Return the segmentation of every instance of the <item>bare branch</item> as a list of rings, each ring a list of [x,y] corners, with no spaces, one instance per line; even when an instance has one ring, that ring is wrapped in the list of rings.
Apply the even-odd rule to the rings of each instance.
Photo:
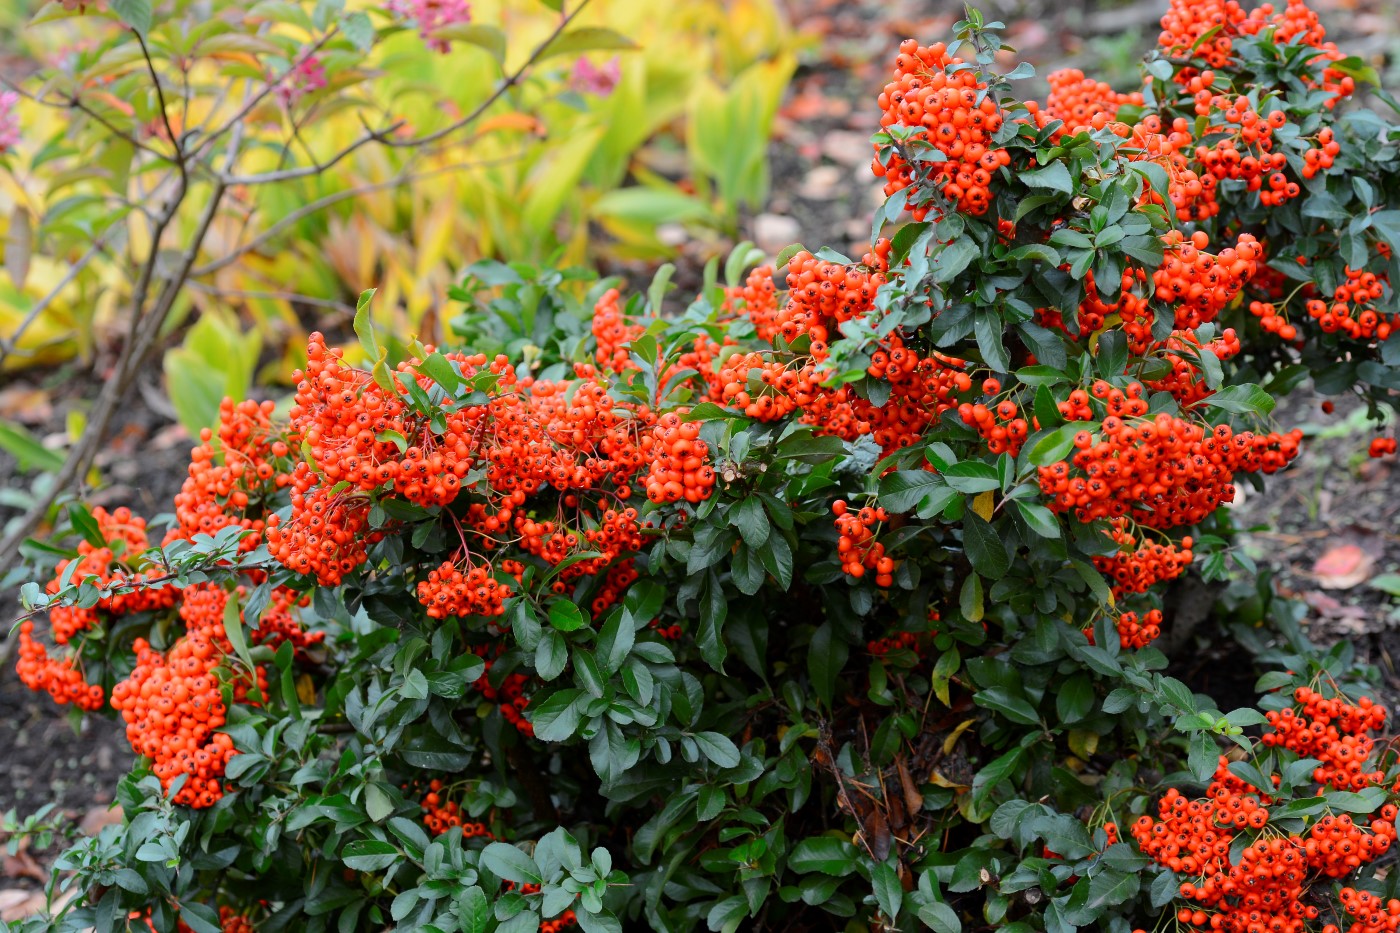
[[[93,244],[69,269],[58,283],[41,299],[32,307],[11,335],[5,338],[0,338],[0,365],[2,365],[15,350],[16,345],[23,334],[52,303],[77,277],[90,262],[94,258],[105,251],[105,243],[102,236],[95,238]]]
[[[390,134],[404,125],[404,121],[399,120],[381,130],[371,131],[351,143],[334,156],[325,161],[302,167],[241,176],[227,176],[222,181],[228,185],[249,186],[297,179],[321,174],[333,167],[359,149],[372,142],[388,142]]]
[[[591,0],[581,0],[577,7],[561,17],[560,21],[548,37],[538,46],[518,69],[507,77],[489,97],[465,116],[446,127],[422,136],[386,141],[385,145],[394,148],[414,148],[435,142],[459,130],[473,122],[500,99],[507,91],[518,83],[570,24],[588,5]]]
[[[105,385],[95,403],[86,428],[47,490],[36,498],[29,510],[0,544],[0,563],[9,564],[15,559],[21,544],[45,517],[58,496],[86,473],[105,438],[111,419],[146,364],[161,328],[192,269],[204,240],[221,204],[226,189],[216,180],[208,201],[176,269],[164,281],[153,307],[147,312],[145,307],[160,256],[160,242],[185,200],[189,190],[182,183],[159,217],[149,254],[144,262],[131,298],[132,320],[128,339],[117,362],[113,376]],[[242,143],[242,127],[237,127],[229,142],[226,164],[232,166]]]
[[[175,151],[176,163],[184,185],[188,187],[188,172],[183,147],[173,128],[169,118],[168,107],[159,75],[156,70],[144,38],[139,31],[133,30],[141,49],[149,73],[155,88],[162,120],[170,142]]]
[[[241,106],[222,126],[206,135],[189,155],[193,159],[199,159],[207,147],[213,144],[217,139],[237,126],[241,126],[244,119],[254,109],[284,81],[325,46],[339,31],[339,26],[333,26],[327,33],[309,47],[280,75],[268,81]]]
[[[350,314],[355,312],[354,306],[346,302],[312,296],[293,292],[257,290],[229,289],[209,285],[192,279],[186,283],[191,290],[225,299],[280,300],[302,304]]]
[[[310,203],[284,217],[249,241],[223,257],[195,268],[190,274],[191,278],[202,278],[219,271],[236,262],[244,256],[264,245],[289,227],[309,216],[343,201],[352,199],[371,192],[393,188],[425,179],[460,170],[507,162],[519,158],[518,152],[507,156],[453,164],[415,173],[408,172],[407,167],[394,177],[383,181],[359,186],[326,196]]]

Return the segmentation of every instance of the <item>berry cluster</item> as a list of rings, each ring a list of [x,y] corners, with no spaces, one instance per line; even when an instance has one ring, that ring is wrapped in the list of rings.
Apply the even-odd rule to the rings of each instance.
[[[992,95],[978,94],[987,87],[973,68],[954,69],[963,63],[962,59],[949,56],[942,42],[925,48],[912,39],[900,45],[892,78],[880,94],[881,126],[923,127],[915,138],[928,141],[947,157],[945,162],[925,164],[938,191],[959,210],[980,217],[991,204],[991,184],[994,174],[1010,163],[1009,153],[991,141],[1004,119]],[[885,178],[885,195],[890,196],[917,183],[916,168],[898,154],[885,165],[877,157],[871,165],[875,176]],[[930,208],[916,195],[909,200],[915,220],[923,220]]]
[[[1158,530],[1197,523],[1234,496],[1233,478],[1236,472],[1277,472],[1297,455],[1301,432],[1261,435],[1234,433],[1228,425],[1209,426],[1161,412],[1150,420],[1137,416],[1147,410],[1140,384],[1132,383],[1123,394],[1114,389],[1108,398],[1109,413],[1096,432],[1083,431],[1073,440],[1078,451],[1070,461],[1061,461],[1039,468],[1042,491],[1051,498],[1049,507],[1058,513],[1073,510],[1082,523],[1105,517],[1125,517]],[[1121,405],[1113,404],[1119,396],[1125,396]]]
[[[1030,427],[1015,402],[1006,399],[989,408],[983,404],[973,404],[963,403],[958,406],[958,413],[963,422],[973,427],[987,441],[987,449],[994,454],[1009,453],[1012,457],[1017,456],[1029,433]]]
[[[484,823],[464,820],[465,813],[456,801],[447,799],[442,780],[434,779],[429,782],[429,790],[423,798],[420,804],[424,812],[423,822],[433,833],[439,835],[447,832],[454,827],[461,827],[463,838],[468,839],[479,837],[494,839],[494,835]]]
[[[835,525],[839,534],[837,552],[845,574],[857,579],[864,577],[867,571],[874,571],[877,586],[888,587],[893,581],[894,561],[885,555],[885,545],[875,540],[875,526],[889,520],[885,508],[868,506],[853,511],[844,499],[833,502],[832,510],[836,517]]]
[[[201,443],[192,450],[188,475],[174,501],[177,523],[167,535],[165,540],[190,539],[199,534],[213,535],[233,524],[252,532],[240,541],[240,548],[248,552],[262,542],[265,522],[275,495],[291,482],[290,439],[272,420],[275,403],[246,401],[236,404],[228,398],[221,404],[216,446],[214,432],[207,428],[201,431]]]
[[[496,580],[488,566],[470,566],[464,574],[451,560],[429,572],[427,579],[420,581],[417,586],[417,599],[426,607],[429,618],[443,619],[453,616],[471,616],[498,617],[504,614],[504,601],[510,594],[509,588]]]
[[[1348,268],[1343,269],[1347,279],[1335,288],[1331,302],[1315,299],[1307,300],[1306,307],[1309,317],[1317,322],[1320,329],[1327,333],[1340,332],[1354,339],[1366,339],[1387,340],[1395,326],[1396,316],[1377,311],[1373,305],[1384,296],[1389,283],[1386,275]]]
[[[1132,834],[1143,852],[1170,870],[1191,879],[1180,884],[1180,897],[1193,904],[1178,910],[1177,921],[1196,927],[1238,933],[1283,931],[1303,933],[1321,914],[1314,892],[1319,881],[1342,878],[1383,855],[1395,841],[1397,807],[1386,803],[1370,821],[1359,824],[1347,815],[1322,815],[1302,832],[1253,834],[1270,826],[1271,806],[1282,802],[1230,773],[1228,759],[1222,755],[1205,800],[1188,800],[1173,788],[1158,803],[1158,816],[1142,815],[1132,827]],[[1357,789],[1379,781],[1382,775],[1364,772],[1375,746],[1366,733],[1384,723],[1385,711],[1365,697],[1353,705],[1340,697],[1328,699],[1306,686],[1293,693],[1302,709],[1267,713],[1269,727],[1261,741],[1322,761],[1313,778],[1322,787]],[[1378,899],[1343,888],[1342,908],[1360,921],[1349,930],[1392,930],[1400,908],[1383,910]],[[1241,848],[1235,834],[1249,832],[1251,840]],[[1336,925],[1323,928],[1341,933]]]
[[[1047,75],[1050,91],[1043,109],[1036,108],[1044,119],[1043,126],[1050,120],[1060,120],[1064,124],[1055,136],[1074,135],[1089,129],[1103,129],[1107,123],[1116,120],[1118,111],[1125,106],[1141,107],[1145,101],[1141,91],[1122,93],[1114,91],[1108,83],[1088,78],[1080,69],[1061,69]]]
[[[1387,712],[1364,696],[1353,706],[1340,697],[1328,699],[1309,687],[1299,687],[1293,697],[1303,708],[1296,712],[1290,708],[1265,714],[1271,730],[1261,737],[1262,744],[1287,748],[1302,758],[1312,758],[1321,762],[1312,775],[1316,783],[1341,790],[1358,790],[1383,782],[1384,774],[1377,770],[1366,770],[1376,744],[1369,732],[1382,728]]]

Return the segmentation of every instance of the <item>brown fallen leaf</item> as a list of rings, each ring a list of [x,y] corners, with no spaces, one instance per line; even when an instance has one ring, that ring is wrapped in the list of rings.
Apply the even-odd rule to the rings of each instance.
[[[16,922],[41,912],[46,908],[46,901],[43,891],[19,889],[0,889],[0,922]]]
[[[121,809],[113,805],[91,807],[85,812],[79,825],[82,832],[85,836],[96,836],[105,826],[120,824],[124,818]]]
[[[7,853],[0,857],[0,876],[13,879],[26,878],[42,882],[47,880],[47,874],[41,865],[27,851],[22,844],[19,850],[14,856]]]
[[[1375,558],[1368,550],[1355,543],[1345,543],[1331,547],[1321,555],[1313,565],[1312,572],[1320,586],[1326,589],[1349,589],[1368,579],[1374,566]]]

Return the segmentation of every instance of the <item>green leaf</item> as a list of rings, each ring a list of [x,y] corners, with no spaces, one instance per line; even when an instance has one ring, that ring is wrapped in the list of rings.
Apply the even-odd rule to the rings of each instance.
[[[15,457],[20,470],[27,471],[36,467],[46,472],[57,473],[62,469],[65,459],[61,454],[46,448],[24,427],[18,424],[0,420],[0,448]]]
[[[975,572],[967,575],[960,590],[959,607],[962,614],[968,621],[975,622],[981,621],[985,613],[983,586],[980,578]]]
[[[384,352],[378,342],[370,310],[370,306],[377,289],[369,289],[362,292],[359,296],[353,321],[353,329],[368,358],[372,361],[378,361],[384,357]]]
[[[455,395],[462,384],[462,379],[453,364],[442,353],[434,352],[426,357],[417,369],[430,377],[450,395]]]
[[[543,680],[548,681],[555,679],[566,668],[568,655],[566,642],[560,632],[552,629],[543,632],[535,652],[535,663],[536,671]]]
[[[1095,698],[1095,693],[1092,680],[1087,674],[1081,673],[1071,677],[1060,686],[1056,694],[1056,708],[1061,722],[1072,723],[1080,721],[1092,711]]]
[[[937,933],[961,933],[962,925],[957,913],[947,903],[937,902],[931,902],[920,906],[917,913],[920,920],[926,924]]]
[[[578,605],[566,598],[561,597],[554,600],[549,606],[549,620],[554,629],[565,632],[578,630],[588,625],[588,620]]]
[[[818,696],[830,707],[839,675],[849,656],[849,646],[835,634],[830,622],[825,622],[815,630],[808,649],[807,660],[808,672]]]
[[[368,15],[362,11],[353,11],[342,16],[339,23],[341,32],[361,54],[369,52],[373,46],[376,36],[376,31]]]
[[[994,580],[1001,579],[1010,568],[1011,559],[1004,544],[992,526],[975,513],[970,511],[965,514],[963,522],[963,542],[970,562],[977,573]]]
[[[1025,725],[1035,725],[1039,723],[1039,718],[1034,707],[1018,692],[1013,693],[1010,687],[1002,686],[994,686],[978,692],[974,695],[974,702],[978,705],[1000,713],[1013,722]]]
[[[746,544],[752,548],[761,548],[768,541],[770,532],[770,523],[762,502],[756,495],[744,498],[730,508],[728,515],[729,522],[738,529]]]
[[[1001,485],[996,468],[985,462],[974,460],[965,460],[952,465],[941,474],[948,486],[962,493],[975,494],[1000,489]]]
[[[478,886],[474,885],[465,889],[458,895],[457,904],[461,933],[485,933],[493,919],[492,909],[483,890]]]
[[[830,836],[817,836],[801,840],[793,849],[788,858],[788,867],[798,873],[816,872],[837,877],[846,876],[855,870],[858,853],[854,845],[847,841]]]
[[[390,842],[372,839],[361,839],[350,842],[342,851],[342,861],[349,869],[365,872],[379,871],[390,866],[403,857],[399,849]]]
[[[1221,388],[1207,398],[1205,403],[1210,407],[1237,414],[1252,414],[1263,417],[1271,413],[1277,401],[1259,386],[1251,384],[1241,384]]]
[[[881,862],[871,867],[871,879],[877,904],[886,919],[892,923],[897,917],[902,906],[904,893],[895,868],[890,862]]]
[[[1018,173],[1017,178],[1030,187],[1045,188],[1067,194],[1072,193],[1073,185],[1069,172],[1064,163],[1057,161],[1041,168]]]
[[[530,720],[533,725],[535,737],[541,741],[552,742],[562,742],[572,737],[577,731],[580,721],[580,716],[576,701],[583,695],[583,691],[575,688],[567,688],[552,694],[539,705],[532,704],[530,710]]]
[[[635,630],[630,615],[624,612],[615,612],[610,614],[599,635],[596,654],[600,664],[609,675],[618,670],[631,651],[635,641]]]
[[[223,627],[225,635],[238,658],[248,672],[253,673],[256,669],[249,651],[240,610],[237,593],[228,593],[223,618]],[[258,689],[254,686],[251,691],[256,694]]]
[[[904,513],[914,510],[924,498],[936,488],[945,487],[947,484],[939,474],[926,470],[904,470],[890,473],[880,479],[878,493],[880,504],[891,512]]]
[[[1031,446],[1029,454],[1029,463],[1035,466],[1046,466],[1065,459],[1074,448],[1074,438],[1078,433],[1091,427],[1091,423],[1081,422],[1069,422],[1047,433]]]
[[[365,784],[365,802],[366,812],[372,821],[377,823],[382,821],[393,813],[394,807],[392,799],[386,791],[376,783]]]
[[[108,544],[99,524],[85,506],[78,502],[71,502],[65,507],[70,523],[76,531],[80,533],[88,544],[98,548],[105,548]]]
[[[481,851],[480,864],[499,878],[519,884],[541,884],[544,880],[534,859],[516,846],[498,842],[492,842]]]
[[[1189,735],[1188,746],[1188,768],[1199,781],[1208,781],[1216,769],[1219,761],[1219,748],[1209,732],[1195,732]]]
[[[1058,538],[1062,531],[1057,517],[1050,509],[1038,503],[1017,499],[1014,504],[1022,518],[1035,534],[1047,538]]]
[[[587,52],[605,50],[634,50],[638,48],[637,44],[630,39],[615,31],[604,27],[586,26],[564,32],[553,40],[536,57],[536,61],[551,57],[565,55],[576,55]]]
[[[727,737],[717,732],[709,731],[694,734],[693,738],[703,754],[712,762],[722,768],[734,768],[740,764],[741,758],[739,750],[735,743]]]
[[[144,37],[148,34],[152,24],[152,17],[153,11],[152,0],[111,0],[111,7],[113,11],[123,23]]]
[[[506,55],[507,45],[505,34],[500,28],[491,25],[471,23],[454,23],[434,30],[431,37],[435,39],[462,41],[487,51],[498,63],[503,63]]]

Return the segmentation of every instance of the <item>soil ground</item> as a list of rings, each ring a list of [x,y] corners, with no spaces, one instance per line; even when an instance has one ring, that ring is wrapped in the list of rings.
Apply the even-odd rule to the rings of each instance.
[[[1281,426],[1301,426],[1312,441],[1291,471],[1269,479],[1269,495],[1245,493],[1235,508],[1239,526],[1258,527],[1243,538],[1249,553],[1275,574],[1280,590],[1311,605],[1310,632],[1320,641],[1348,638],[1386,673],[1390,693],[1400,698],[1400,611],[1388,593],[1369,584],[1380,574],[1400,572],[1400,498],[1392,493],[1400,466],[1364,456],[1374,429],[1356,416],[1356,406],[1338,402],[1336,413],[1325,415],[1314,392],[1302,388],[1284,401],[1275,417]],[[868,243],[869,217],[882,198],[869,169],[869,135],[878,127],[873,104],[899,41],[909,35],[926,41],[948,35],[963,6],[943,0],[787,0],[791,21],[819,39],[798,73],[780,116],[771,154],[773,192],[765,211],[749,219],[749,235],[772,253],[793,241],[860,254]],[[107,802],[132,756],[117,725],[93,718],[75,729],[61,708],[19,686],[8,664],[0,673],[0,814],[14,807],[22,816],[51,801],[76,818]],[[1120,85],[1134,74],[1135,58],[1155,40],[1161,1],[1118,3],[983,0],[983,11],[1008,23],[1003,36],[1044,74],[1057,67],[1078,66]],[[166,511],[184,476],[190,438],[176,425],[157,373],[125,406],[121,425],[100,466],[104,484],[89,499],[95,504],[129,504],[147,516]],[[62,442],[70,415],[81,411],[102,380],[102,363],[13,376],[0,385],[0,417],[20,419],[40,438]],[[1390,88],[1400,85],[1400,0],[1313,0],[1339,45],[1374,62]],[[22,473],[10,457],[0,452],[0,523],[18,513],[37,475]],[[1337,574],[1316,574],[1315,562],[1340,544],[1359,547],[1365,567],[1354,584],[1335,588]],[[1196,676],[1202,689],[1240,666],[1227,657],[1197,659]],[[15,618],[17,578],[0,578],[0,617]],[[0,888],[19,885],[8,861],[0,873]],[[8,627],[0,625],[0,654]]]

